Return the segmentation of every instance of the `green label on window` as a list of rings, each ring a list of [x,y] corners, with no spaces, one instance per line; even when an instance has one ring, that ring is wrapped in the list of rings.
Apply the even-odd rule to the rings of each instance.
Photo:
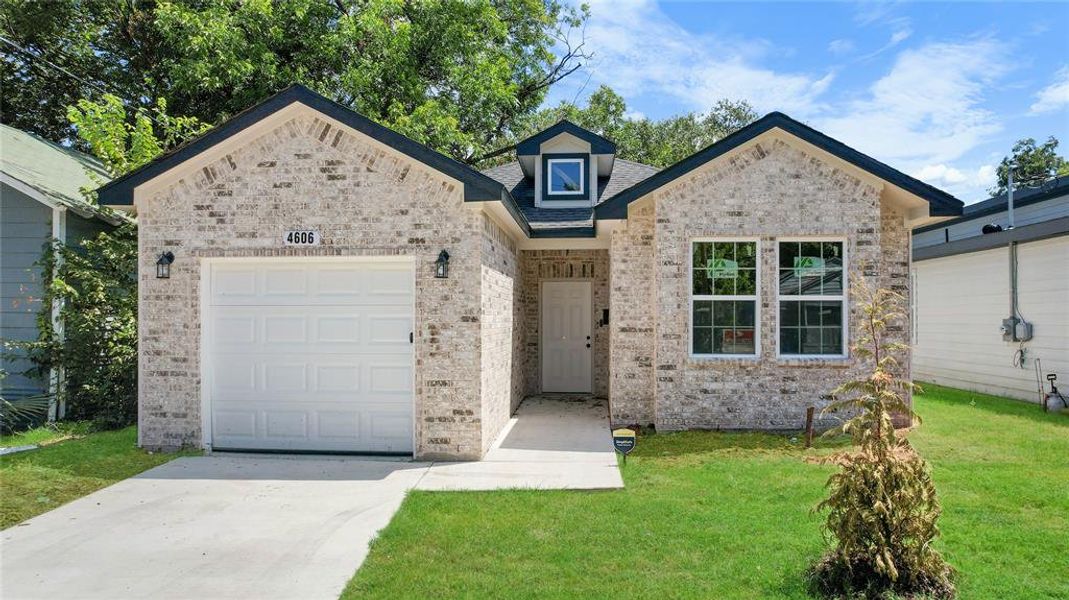
[[[707,261],[707,274],[710,279],[735,279],[738,275],[738,262],[732,260],[720,258],[712,258]]]
[[[817,276],[822,274],[825,264],[824,259],[819,257],[794,257],[794,277]]]

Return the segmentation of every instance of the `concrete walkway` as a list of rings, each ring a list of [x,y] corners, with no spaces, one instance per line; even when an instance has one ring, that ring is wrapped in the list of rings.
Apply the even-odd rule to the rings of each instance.
[[[366,557],[370,540],[387,524],[409,490],[479,490],[512,488],[601,489],[623,487],[612,449],[604,401],[578,397],[543,397],[527,399],[484,461],[471,463],[424,463],[366,458],[220,454],[177,459],[3,531],[0,549],[0,599],[126,599],[335,599]]]
[[[548,394],[525,399],[494,445],[481,462],[435,463],[417,487],[422,490],[485,490],[519,488],[552,489],[615,489],[624,487],[613,448],[606,400],[583,395]]]

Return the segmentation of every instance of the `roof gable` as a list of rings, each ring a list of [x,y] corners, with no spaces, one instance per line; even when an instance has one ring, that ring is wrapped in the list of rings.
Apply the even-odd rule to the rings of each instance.
[[[816,147],[858,168],[899,187],[927,201],[932,216],[956,216],[961,214],[963,203],[949,194],[905,174],[779,112],[772,112],[751,124],[619,193],[598,206],[594,212],[598,219],[626,219],[628,205],[691,172],[705,164],[749,142],[772,129],[779,129]]]
[[[474,169],[373,121],[300,85],[293,85],[233,117],[202,135],[130,173],[99,188],[98,195],[100,203],[106,205],[129,205],[133,203],[134,189],[202,153],[293,103],[299,103],[319,112],[412,158],[441,173],[460,181],[463,185],[465,201],[503,201],[509,204],[508,193],[501,184]]]
[[[615,154],[617,147],[615,143],[597,134],[566,120],[562,120],[554,125],[521,141],[516,146],[516,152],[518,156],[528,156],[540,154],[540,148],[543,143],[553,138],[566,133],[589,143],[591,147],[590,154]]]

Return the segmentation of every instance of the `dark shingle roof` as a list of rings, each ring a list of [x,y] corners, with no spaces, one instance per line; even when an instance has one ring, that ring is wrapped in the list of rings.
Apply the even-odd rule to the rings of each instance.
[[[518,162],[512,162],[484,170],[484,174],[501,183],[509,190],[530,225],[533,232],[540,232],[542,236],[593,235],[593,207],[577,208],[541,208],[535,206],[533,184],[532,180],[524,176]],[[610,177],[598,177],[598,203],[658,172],[656,167],[616,158]]]

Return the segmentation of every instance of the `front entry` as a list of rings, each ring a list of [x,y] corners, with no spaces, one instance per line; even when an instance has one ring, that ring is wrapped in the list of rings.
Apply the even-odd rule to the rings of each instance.
[[[586,281],[573,282],[544,282],[542,289],[541,316],[542,344],[542,392],[592,393],[592,374],[591,283]]]

